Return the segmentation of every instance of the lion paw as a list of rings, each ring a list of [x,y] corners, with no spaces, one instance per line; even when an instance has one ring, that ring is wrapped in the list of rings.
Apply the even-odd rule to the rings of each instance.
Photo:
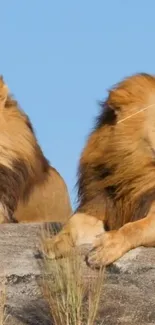
[[[42,247],[42,251],[43,255],[50,259],[53,259],[62,257],[67,256],[70,252],[73,246],[71,240],[71,239],[68,234],[64,233],[62,233],[57,235],[52,238],[44,239],[43,242]]]
[[[95,240],[93,249],[90,251],[86,257],[86,264],[92,268],[99,268],[103,266],[106,266],[112,263],[119,258],[125,253],[125,245],[124,236],[117,231],[110,231],[100,236]]]

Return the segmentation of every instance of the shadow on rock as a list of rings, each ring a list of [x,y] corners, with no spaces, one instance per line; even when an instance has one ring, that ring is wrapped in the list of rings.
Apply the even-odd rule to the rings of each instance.
[[[17,321],[17,325],[18,325],[18,320],[20,324],[27,325],[54,325],[54,323],[51,317],[49,309],[47,304],[43,302],[44,301],[38,299],[37,301],[34,301],[30,304],[20,307],[20,309],[14,308],[16,307],[6,306],[6,314],[8,314],[11,316],[9,317],[10,321],[6,323],[9,325],[12,324],[11,318],[16,319]]]

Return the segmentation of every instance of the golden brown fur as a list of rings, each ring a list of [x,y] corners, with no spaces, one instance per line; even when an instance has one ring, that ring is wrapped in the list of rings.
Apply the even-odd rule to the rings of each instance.
[[[50,166],[41,149],[38,143],[31,123],[27,115],[19,108],[18,104],[8,92],[7,86],[5,84],[1,76],[0,83],[0,223],[13,221],[24,222],[51,221],[58,221],[65,222],[71,214],[71,206],[67,188],[65,182],[56,170]]]
[[[100,114],[97,119],[94,129],[90,135],[81,156],[80,161],[78,175],[78,208],[63,229],[56,237],[49,239],[45,242],[45,253],[52,258],[61,256],[69,252],[72,247],[78,245],[90,242],[94,247],[88,254],[86,258],[88,265],[93,266],[108,265],[132,248],[142,245],[148,246],[155,245],[155,129],[155,77],[147,74],[138,74],[125,79],[110,90],[107,100],[101,104],[102,109]],[[107,231],[105,232],[103,228],[103,224]]]

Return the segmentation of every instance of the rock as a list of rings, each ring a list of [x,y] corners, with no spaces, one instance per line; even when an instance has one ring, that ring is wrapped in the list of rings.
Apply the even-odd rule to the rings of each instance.
[[[116,324],[129,325],[133,324],[138,325],[150,325],[155,324],[155,248],[144,248],[140,247],[131,251],[110,267],[108,269],[106,281],[104,287],[103,302],[104,306],[102,311],[104,318],[104,324],[109,325]]]
[[[1,284],[5,283],[6,287],[6,309],[7,317],[5,325],[52,325],[48,304],[43,296],[40,284],[42,272],[41,264],[41,260],[37,254],[40,237],[40,224],[11,224],[7,225],[1,225],[0,230],[0,280]],[[95,325],[151,325],[155,324],[155,248],[147,248],[139,247],[126,254],[122,258],[106,269],[104,280],[102,284],[102,292],[98,316]],[[96,277],[99,272],[90,270],[86,265],[82,257],[81,265],[82,263],[84,281],[88,281],[88,276]],[[54,268],[51,273],[54,278]]]

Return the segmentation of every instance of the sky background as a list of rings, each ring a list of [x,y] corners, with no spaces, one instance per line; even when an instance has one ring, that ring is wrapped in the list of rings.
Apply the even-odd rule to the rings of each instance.
[[[33,123],[37,137],[46,156],[63,177],[68,187],[73,207],[75,206],[76,193],[75,188],[77,167],[80,154],[93,124],[94,118],[99,110],[97,102],[105,98],[108,88],[126,76],[138,72],[155,73],[155,0],[135,0],[63,0],[59,1],[47,0],[6,0],[1,2],[1,15],[0,24],[1,28],[0,67],[0,72],[4,77],[11,91]]]

